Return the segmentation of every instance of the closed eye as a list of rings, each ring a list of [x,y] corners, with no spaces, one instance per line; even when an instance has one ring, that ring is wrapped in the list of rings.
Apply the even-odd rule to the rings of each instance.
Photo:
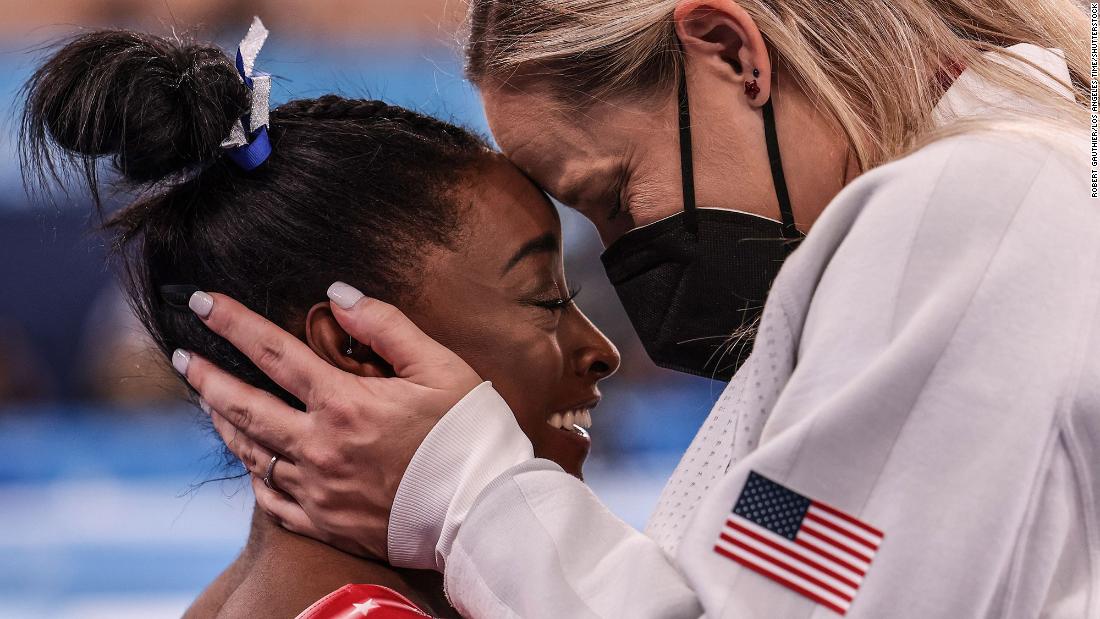
[[[528,304],[552,311],[560,311],[572,305],[580,292],[580,287],[570,289],[567,296],[557,296],[553,298],[531,300]]]

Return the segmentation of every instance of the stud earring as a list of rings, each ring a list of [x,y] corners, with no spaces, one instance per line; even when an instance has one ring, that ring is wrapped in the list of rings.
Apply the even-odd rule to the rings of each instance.
[[[760,89],[756,79],[751,80],[753,81],[745,83],[745,93],[750,99],[754,99],[758,96]],[[759,69],[754,68],[752,73],[754,78],[759,78]]]

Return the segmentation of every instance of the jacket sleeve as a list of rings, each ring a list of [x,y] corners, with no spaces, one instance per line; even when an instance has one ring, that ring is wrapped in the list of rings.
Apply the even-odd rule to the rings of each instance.
[[[702,613],[693,593],[656,543],[612,514],[584,484],[548,460],[534,458],[531,444],[520,429],[510,409],[489,383],[482,383],[447,413],[418,449],[400,485],[391,514],[388,543],[390,560],[396,566],[443,570],[448,598],[465,617],[699,617]]]

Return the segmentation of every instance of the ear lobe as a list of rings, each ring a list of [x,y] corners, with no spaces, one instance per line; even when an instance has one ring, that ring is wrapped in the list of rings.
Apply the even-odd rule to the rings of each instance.
[[[308,312],[305,325],[306,341],[312,350],[330,364],[344,371],[365,377],[386,377],[395,375],[393,369],[367,346],[353,341],[336,320],[328,302],[321,302],[314,305]],[[351,353],[349,354],[349,341]]]
[[[761,104],[768,99],[771,70],[770,59],[763,38],[751,16],[735,0],[688,0],[678,4],[674,11],[676,33],[689,59],[709,61],[716,67],[725,69],[729,78],[742,84],[757,79],[760,91],[759,96],[752,102]],[[757,78],[752,75],[753,68],[760,72]]]

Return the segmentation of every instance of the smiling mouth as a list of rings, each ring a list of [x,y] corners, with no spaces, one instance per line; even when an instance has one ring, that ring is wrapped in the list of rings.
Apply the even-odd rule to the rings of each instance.
[[[592,425],[591,409],[596,404],[588,404],[554,413],[546,420],[549,426],[565,431],[573,432],[587,436],[587,431]]]

